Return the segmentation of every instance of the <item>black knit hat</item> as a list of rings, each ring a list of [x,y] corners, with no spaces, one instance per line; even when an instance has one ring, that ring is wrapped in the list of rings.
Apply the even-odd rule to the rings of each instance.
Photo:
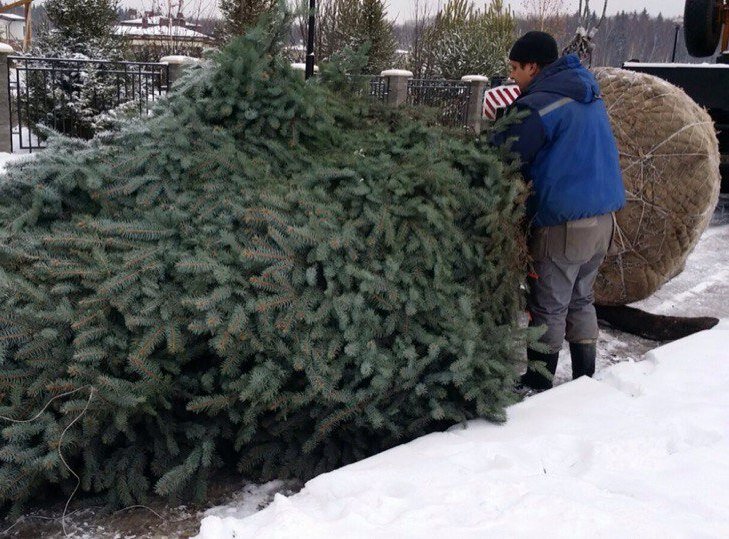
[[[550,34],[539,31],[529,31],[514,43],[509,55],[509,59],[516,62],[527,63],[536,63],[542,65],[550,64],[556,61],[559,56],[558,47],[556,41]]]

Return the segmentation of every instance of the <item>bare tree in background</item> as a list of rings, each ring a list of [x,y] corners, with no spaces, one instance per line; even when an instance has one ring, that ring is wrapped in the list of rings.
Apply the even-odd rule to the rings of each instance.
[[[429,24],[431,24],[433,17],[426,1],[422,0],[414,0],[414,16],[408,37],[409,46],[406,67],[413,72],[415,78],[426,78],[430,69],[434,64],[434,52],[432,48],[427,46],[426,33]]]
[[[549,33],[553,35],[562,33],[564,30],[564,18],[562,15],[565,9],[565,0],[522,0],[521,3],[524,11],[524,15],[533,30],[538,30]]]

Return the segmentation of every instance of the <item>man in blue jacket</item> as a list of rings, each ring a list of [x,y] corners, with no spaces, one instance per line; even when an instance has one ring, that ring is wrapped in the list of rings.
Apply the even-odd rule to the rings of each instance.
[[[540,339],[547,352],[528,349],[528,369],[521,379],[522,385],[538,390],[552,388],[552,380],[533,367],[538,362],[545,364],[548,371],[554,376],[564,338],[570,343],[573,378],[594,373],[598,331],[593,288],[598,270],[607,252],[613,232],[613,213],[625,205],[625,197],[617,148],[596,80],[574,54],[560,58],[554,37],[542,32],[529,32],[514,43],[509,56],[511,75],[523,92],[512,106],[528,114],[523,120],[495,138],[501,144],[515,139],[511,148],[520,158],[524,177],[532,188],[527,204],[527,214],[530,221],[529,248],[534,270],[529,277],[530,290],[527,303],[531,326],[546,326],[546,332]]]

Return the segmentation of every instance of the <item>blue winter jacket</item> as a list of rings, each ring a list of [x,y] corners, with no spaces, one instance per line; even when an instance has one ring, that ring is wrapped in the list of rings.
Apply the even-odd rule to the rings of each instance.
[[[519,137],[511,149],[521,157],[523,177],[531,182],[533,191],[527,202],[527,213],[535,227],[551,226],[574,220],[596,216],[618,210],[625,205],[625,196],[616,143],[612,133],[606,109],[594,76],[582,66],[576,55],[567,55],[542,70],[512,106],[531,112],[523,121],[497,136],[495,142],[501,143],[513,136]]]

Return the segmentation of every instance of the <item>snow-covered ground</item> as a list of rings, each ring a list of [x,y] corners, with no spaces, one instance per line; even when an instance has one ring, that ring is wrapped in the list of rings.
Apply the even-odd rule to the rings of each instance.
[[[729,537],[729,283],[729,213],[723,200],[714,221],[687,262],[685,271],[637,307],[657,313],[724,318],[716,328],[655,349],[655,343],[603,327],[596,379],[570,380],[569,359],[560,361],[555,388],[509,408],[507,423],[501,427],[480,420],[430,435],[309,481],[301,492],[287,497],[276,493],[270,506],[257,512],[259,501],[282,488],[276,482],[247,490],[247,495],[226,506],[206,511],[198,539],[252,538],[505,537]]]
[[[718,327],[648,352],[644,361],[616,364],[602,371],[596,380],[585,378],[566,383],[509,408],[509,421],[501,427],[481,420],[427,436],[309,481],[301,492],[290,497],[277,494],[269,507],[246,518],[227,517],[221,509],[202,520],[199,539],[250,538],[505,537],[729,537],[729,320],[724,320]]]
[[[33,154],[21,153],[10,153],[0,152],[0,175],[4,172],[6,164],[10,162],[31,158],[32,157],[29,156]]]

